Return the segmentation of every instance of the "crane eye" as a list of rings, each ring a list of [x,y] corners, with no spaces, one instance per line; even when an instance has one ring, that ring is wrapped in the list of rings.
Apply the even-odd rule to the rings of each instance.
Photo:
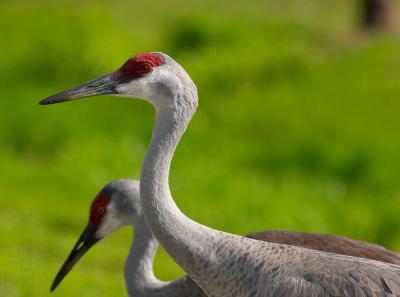
[[[97,208],[97,212],[99,215],[103,215],[105,212],[105,208],[103,207],[99,207]]]

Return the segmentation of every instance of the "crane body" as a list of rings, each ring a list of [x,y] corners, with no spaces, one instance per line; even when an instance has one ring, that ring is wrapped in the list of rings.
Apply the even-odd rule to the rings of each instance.
[[[77,87],[46,98],[40,103],[48,104],[104,94],[111,94],[124,97],[145,99],[155,107],[156,117],[151,140],[142,168],[140,188],[140,197],[142,209],[148,225],[154,235],[172,257],[201,288],[208,296],[221,297],[280,297],[366,296],[370,297],[385,296],[400,296],[400,266],[371,260],[339,255],[292,246],[260,241],[216,230],[195,222],[183,214],[174,202],[169,186],[169,171],[174,152],[198,106],[198,96],[196,86],[182,66],[165,54],[160,52],[149,53],[139,54],[127,60],[124,65],[115,72]]]

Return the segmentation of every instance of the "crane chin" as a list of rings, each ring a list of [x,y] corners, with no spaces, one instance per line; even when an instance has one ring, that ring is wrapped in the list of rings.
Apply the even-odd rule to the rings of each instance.
[[[39,102],[40,105],[46,105],[70,101],[83,98],[108,94],[117,94],[116,86],[120,83],[112,78],[114,74],[109,74],[94,80],[88,82],[81,85],[64,91],[48,97]]]
[[[88,226],[83,232],[78,240],[75,245],[67,259],[57,274],[52,284],[50,291],[54,291],[69,272],[85,253],[96,243],[101,239],[95,236],[97,229],[90,226]]]

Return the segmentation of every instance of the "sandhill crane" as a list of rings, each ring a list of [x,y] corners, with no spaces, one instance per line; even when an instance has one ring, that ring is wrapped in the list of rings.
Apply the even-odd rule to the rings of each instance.
[[[92,245],[124,226],[134,226],[135,230],[133,242],[125,264],[125,282],[129,295],[133,297],[163,297],[186,297],[207,296],[188,276],[172,282],[163,282],[157,279],[153,271],[153,265],[154,257],[158,247],[158,243],[148,227],[141,208],[139,193],[139,181],[127,179],[119,179],[108,184],[98,193],[90,208],[89,223],[58,273],[50,289],[53,291],[77,262]],[[248,235],[252,238],[265,241],[306,247],[313,249],[366,258],[400,264],[400,254],[395,253],[380,246],[339,236],[322,234],[303,233],[284,231],[265,231]]]
[[[44,99],[40,104],[49,104],[96,95],[109,94],[147,100],[156,108],[156,118],[151,141],[142,168],[140,188],[140,197],[144,215],[149,226],[156,238],[173,258],[185,271],[209,296],[222,297],[260,297],[275,296],[290,297],[339,296],[400,296],[400,266],[369,260],[334,254],[286,245],[259,241],[216,230],[200,224],[185,216],[176,205],[172,197],[169,186],[169,171],[174,151],[196,110],[198,103],[197,89],[190,77],[182,67],[170,57],[160,52],[151,52],[137,55],[129,59],[117,71],[79,86]]]

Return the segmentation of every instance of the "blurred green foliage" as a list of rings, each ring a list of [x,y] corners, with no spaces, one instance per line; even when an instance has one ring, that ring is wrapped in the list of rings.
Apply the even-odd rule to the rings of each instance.
[[[170,54],[186,68],[197,84],[200,96],[200,107],[178,149],[172,166],[171,186],[178,205],[193,219],[215,228],[239,234],[266,229],[283,229],[342,234],[400,249],[400,192],[399,175],[400,161],[399,38],[379,35],[364,40],[354,35],[355,5],[348,1],[287,0],[283,1],[140,1],[2,1],[0,5],[0,190],[0,296],[46,296],[53,277],[86,223],[89,204],[99,189],[108,182],[119,177],[139,177],[141,165],[151,133],[154,111],[146,102],[105,97],[46,107],[38,106],[38,101],[48,95],[112,71],[137,52],[160,50]],[[125,296],[122,274],[123,263],[131,238],[131,230],[124,230],[97,245],[77,266],[56,292],[54,296]],[[182,273],[162,251],[156,261],[157,276],[171,280]]]

